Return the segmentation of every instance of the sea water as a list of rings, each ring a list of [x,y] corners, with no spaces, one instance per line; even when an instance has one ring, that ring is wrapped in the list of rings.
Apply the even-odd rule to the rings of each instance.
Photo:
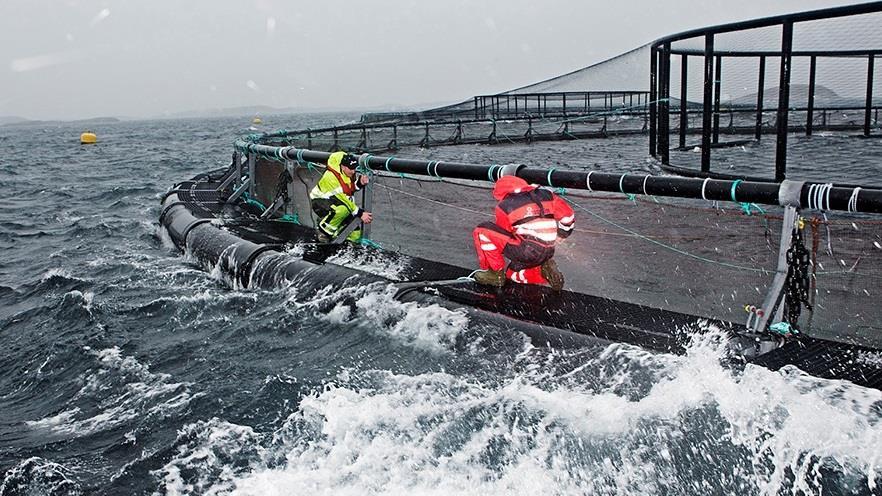
[[[248,119],[121,122],[98,129],[98,146],[79,146],[77,124],[0,127],[0,248],[0,475],[0,495],[37,494],[697,494],[881,494],[882,486],[882,393],[842,382],[817,379],[790,367],[776,372],[753,366],[727,367],[724,335],[709,325],[659,331],[692,333],[685,356],[651,353],[629,345],[596,343],[573,349],[548,349],[509,328],[473,322],[464,311],[395,301],[389,284],[347,288],[328,287],[312,295],[286,285],[271,291],[236,288],[176,251],[157,225],[160,197],[172,183],[227,164],[233,139],[247,132]],[[402,269],[391,262],[363,261],[350,252],[335,260],[396,279]],[[347,116],[289,116],[278,127],[294,128],[340,121]],[[642,141],[619,143],[643,151]]]

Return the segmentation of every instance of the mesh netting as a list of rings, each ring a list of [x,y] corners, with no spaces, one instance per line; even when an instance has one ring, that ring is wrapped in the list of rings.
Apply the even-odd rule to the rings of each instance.
[[[778,208],[749,215],[731,204],[716,206],[701,202],[644,199],[633,201],[621,195],[595,194],[569,194],[578,218],[578,229],[558,250],[556,259],[566,275],[571,290],[690,314],[736,322],[746,321],[745,305],[761,305],[774,275],[777,262],[782,216]],[[882,309],[876,305],[882,285],[882,222],[843,216],[831,218],[810,215],[803,235],[815,261],[815,311],[810,320],[806,313],[799,323],[814,335],[842,339],[846,337],[879,343]],[[494,203],[487,189],[437,182],[418,182],[391,177],[379,178],[374,210],[380,220],[374,227],[374,238],[383,244],[413,255],[469,267],[476,265],[470,236],[472,227],[491,218]]]
[[[621,91],[625,90],[648,91],[648,80],[650,53],[650,45],[647,44],[615,57],[570,73],[502,93],[511,94],[574,91]]]
[[[573,235],[558,247],[556,258],[566,277],[569,290],[700,316],[741,323],[746,321],[745,305],[761,305],[776,271],[782,219],[782,209],[736,204],[646,197],[630,198],[626,195],[569,191],[564,194],[576,211],[577,227]],[[805,213],[804,242],[814,262],[812,277],[814,313],[803,311],[799,327],[815,336],[850,340],[877,346],[882,344],[882,308],[877,304],[882,280],[882,221],[858,214]],[[370,238],[386,248],[431,260],[467,267],[477,267],[470,231],[480,222],[491,220],[495,202],[486,183],[379,173],[373,176],[373,212],[375,216]],[[450,147],[432,151],[434,159],[479,159],[481,155],[508,150],[514,155],[520,146],[495,148]],[[302,168],[295,184],[295,193],[303,197],[321,172]],[[302,222],[309,224],[308,202],[297,202]],[[639,153],[639,142],[628,153]],[[605,150],[615,161],[614,150]]]

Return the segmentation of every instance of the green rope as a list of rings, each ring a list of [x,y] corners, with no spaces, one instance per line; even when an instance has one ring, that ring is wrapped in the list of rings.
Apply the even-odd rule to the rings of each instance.
[[[623,187],[623,181],[626,175],[627,174],[622,174],[624,175],[620,176],[619,185],[620,192],[626,195],[629,200],[630,201],[636,203],[636,194],[628,193],[624,192]]]
[[[749,216],[752,215],[751,210],[753,208],[757,210],[759,214],[765,215],[766,211],[761,207],[755,203],[741,202],[740,201],[740,205],[744,213]]]
[[[392,172],[389,168],[390,163],[394,158],[395,157],[391,156],[385,161],[385,167],[388,172],[392,173],[393,171]]]
[[[496,181],[493,177],[493,172],[495,168],[501,167],[497,164],[491,164],[490,168],[488,170],[488,181],[494,182]]]
[[[382,246],[374,241],[364,237],[362,237],[359,242],[361,245],[379,249],[383,247]]]
[[[738,179],[733,182],[730,193],[731,195],[731,201],[735,203],[739,203],[736,199],[736,190],[739,183],[744,182],[740,179]]]
[[[277,219],[274,219],[277,221],[294,223],[295,224],[300,224],[299,218],[297,214],[296,213],[294,214],[286,214],[281,217]]]
[[[246,204],[248,204],[260,208],[261,212],[265,211],[267,207],[257,200],[250,197],[246,191],[242,196],[245,200]]]
[[[369,154],[365,154],[363,158],[359,156],[359,164],[356,170],[361,174],[371,176],[373,172],[367,165],[369,160],[373,157]]]

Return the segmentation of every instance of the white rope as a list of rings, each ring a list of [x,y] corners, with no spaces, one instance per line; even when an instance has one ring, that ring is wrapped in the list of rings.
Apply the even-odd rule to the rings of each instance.
[[[593,189],[591,187],[590,182],[591,174],[595,173],[593,172],[595,171],[589,171],[587,175],[586,182],[586,186],[588,191],[593,191]]]
[[[624,179],[627,174],[622,174],[619,181],[619,188],[621,193],[625,194],[625,193],[623,189],[623,181]]]
[[[858,196],[861,189],[860,187],[855,187],[852,193],[848,203],[848,212],[858,212],[857,206]]]
[[[810,185],[808,197],[809,201],[809,208],[813,208],[822,211],[830,209],[830,193],[834,183],[827,183],[825,184],[814,184]]]
[[[643,194],[647,196],[649,196],[646,190],[646,187],[647,181],[649,177],[647,174],[644,178],[643,183],[642,190],[643,188]]]
[[[703,200],[707,201],[706,194],[706,186],[710,178],[706,178],[703,182],[702,184],[701,193]]]

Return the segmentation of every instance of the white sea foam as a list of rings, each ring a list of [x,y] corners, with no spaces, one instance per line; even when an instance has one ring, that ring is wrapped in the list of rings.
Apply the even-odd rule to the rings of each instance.
[[[177,248],[169,233],[167,229],[164,225],[157,225],[155,234],[159,239],[163,247],[167,250],[177,252]]]
[[[74,404],[82,400],[98,403],[97,411],[85,411],[77,406],[48,417],[25,423],[32,429],[45,430],[57,435],[68,436],[82,436],[113,428],[135,419],[167,414],[185,408],[193,398],[199,396],[190,393],[190,383],[174,383],[168,374],[152,373],[146,365],[129,356],[124,356],[118,347],[96,351],[86,348],[87,352],[97,358],[99,367],[80,378],[84,384],[72,400]]]
[[[413,302],[402,302],[393,298],[397,289],[394,285],[387,285],[383,291],[369,291],[355,301],[359,314],[368,318],[391,336],[399,340],[430,351],[442,351],[450,348],[458,334],[467,329],[469,320],[464,311],[452,311],[437,304],[423,305]]]
[[[162,470],[168,485],[197,492],[266,495],[299,493],[326,494],[657,494],[675,487],[683,494],[736,493],[740,494],[819,493],[824,482],[822,467],[831,467],[844,475],[836,482],[859,494],[878,491],[882,429],[878,407],[882,393],[841,382],[812,378],[792,368],[777,372],[750,365],[740,372],[721,365],[725,347],[721,334],[711,331],[708,336],[695,339],[685,356],[651,355],[628,346],[614,345],[603,354],[566,369],[555,362],[581,356],[528,351],[518,357],[512,369],[499,370],[499,382],[490,384],[441,372],[409,376],[383,371],[348,371],[339,382],[305,398],[272,440],[228,426],[202,426],[199,443],[182,446],[180,455]],[[608,383],[586,385],[571,379],[632,356],[647,363],[651,370],[647,390],[633,397],[615,391],[624,381],[612,374]],[[180,479],[182,472],[198,473],[205,455],[231,439],[245,444],[234,449],[249,452],[248,465],[222,463],[207,472],[222,474],[216,481]],[[359,377],[358,386],[347,386],[348,376]],[[691,474],[686,481],[676,476],[687,469]]]
[[[319,318],[335,323],[341,323],[351,318],[358,318],[381,333],[399,341],[424,350],[438,352],[449,350],[458,335],[468,328],[469,320],[464,311],[450,310],[436,304],[421,304],[414,302],[402,302],[394,298],[397,289],[394,284],[375,283],[368,285],[344,285],[340,288],[329,286],[322,287],[307,302],[298,302],[296,292],[289,297],[288,303],[297,308],[313,308],[320,311]],[[354,302],[353,309],[349,302]]]
[[[38,457],[31,457],[20,462],[4,474],[4,478],[0,485],[0,494],[5,495],[10,494],[39,494],[43,495],[70,494],[79,494],[81,489],[77,483],[70,478],[70,470],[63,465]]]
[[[402,259],[391,256],[378,253],[370,253],[370,255],[351,249],[347,248],[328,258],[327,262],[374,274],[395,281],[399,280],[402,272],[408,268],[407,262]]]
[[[94,293],[89,291],[85,292],[82,292],[78,290],[72,290],[64,295],[64,298],[69,298],[79,300],[85,310],[91,313],[92,305],[94,298]]]
[[[62,268],[52,268],[45,272],[41,277],[41,281],[45,282],[55,277],[60,277],[68,279],[76,279],[70,272]]]

